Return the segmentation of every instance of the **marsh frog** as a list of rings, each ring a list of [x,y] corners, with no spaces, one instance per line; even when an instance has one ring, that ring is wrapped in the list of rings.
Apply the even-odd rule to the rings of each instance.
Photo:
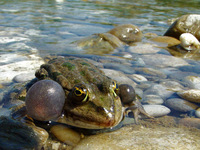
[[[56,57],[50,59],[47,64],[43,64],[40,69],[36,71],[36,77],[41,80],[44,79],[50,79],[55,81],[59,83],[63,88],[66,96],[65,103],[63,110],[63,114],[58,121],[70,125],[77,127],[89,129],[96,129],[111,128],[117,125],[122,121],[124,114],[124,108],[119,96],[120,90],[118,85],[115,81],[108,77],[99,69],[94,65],[87,60],[79,58],[71,57]],[[133,99],[133,101],[128,109],[134,112],[136,121],[138,116],[140,112],[149,117],[151,117],[144,110],[142,106],[139,101]]]

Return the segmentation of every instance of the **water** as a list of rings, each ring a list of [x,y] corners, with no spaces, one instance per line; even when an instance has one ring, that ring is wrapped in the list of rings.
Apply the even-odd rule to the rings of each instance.
[[[198,13],[198,1],[191,1],[187,2],[179,1],[149,0],[138,1],[126,0],[108,0],[106,1],[102,0],[98,1],[88,0],[15,0],[2,0],[0,3],[0,53],[14,52],[19,53],[30,52],[30,49],[38,50],[41,55],[46,55],[50,53],[79,53],[79,50],[71,51],[68,44],[76,40],[90,35],[94,33],[100,33],[105,32],[114,27],[113,25],[129,23],[137,25],[144,33],[151,32],[161,35],[167,30],[168,26],[166,22],[169,19],[178,17],[184,14],[193,13]]]
[[[168,19],[176,18],[186,14],[199,14],[199,0],[188,1],[174,0],[142,0],[140,1],[132,0],[47,0],[0,0],[0,82],[7,82],[7,76],[13,75],[8,79],[9,83],[0,85],[0,104],[2,104],[1,100],[3,96],[4,87],[8,88],[11,83],[14,76],[19,74],[30,72],[33,76],[36,68],[38,68],[43,61],[39,57],[43,57],[50,54],[60,54],[64,55],[73,54],[81,54],[83,57],[90,58],[90,55],[83,55],[86,51],[73,46],[72,42],[78,40],[96,33],[101,33],[106,32],[119,24],[133,24],[138,26],[143,33],[154,33],[158,35],[163,35],[169,27],[167,23]],[[100,56],[98,58],[102,64],[105,68],[112,69],[123,72],[129,77],[128,83],[132,73],[126,73],[127,66],[133,68],[133,72],[149,79],[144,84],[140,83],[136,88],[137,94],[141,97],[152,94],[163,98],[169,98],[173,92],[180,88],[189,86],[184,82],[183,77],[191,75],[198,76],[199,72],[199,61],[191,59],[183,59],[179,60],[176,56],[172,58],[170,53],[166,50],[161,48],[152,48],[152,45],[140,43],[134,48],[130,49],[126,47],[131,55],[131,59],[126,59],[123,57],[126,51],[115,51],[110,54],[103,55],[110,58]],[[0,109],[2,115],[11,113],[9,109]],[[136,51],[142,47],[145,51],[152,51],[152,54]],[[177,116],[181,114],[172,113],[171,115]],[[112,54],[112,62],[109,61]],[[17,62],[19,67],[15,68]],[[172,81],[167,85],[168,81]],[[34,61],[29,61],[29,58]]]

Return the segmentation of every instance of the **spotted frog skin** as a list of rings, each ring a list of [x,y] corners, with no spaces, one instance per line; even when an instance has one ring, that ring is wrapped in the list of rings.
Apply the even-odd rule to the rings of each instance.
[[[84,59],[72,57],[66,57],[68,58],[61,57],[51,58],[48,63],[41,66],[39,70],[36,71],[36,77],[39,79],[49,79],[53,80],[57,82],[62,86],[64,90],[66,95],[65,104],[63,110],[63,114],[58,121],[64,123],[77,127],[91,129],[95,129],[110,128],[118,125],[121,121],[124,115],[123,110],[124,110],[119,96],[116,94],[120,92],[119,91],[117,83],[113,80],[109,78],[100,70],[95,66],[88,61]],[[134,106],[134,110],[139,110]]]

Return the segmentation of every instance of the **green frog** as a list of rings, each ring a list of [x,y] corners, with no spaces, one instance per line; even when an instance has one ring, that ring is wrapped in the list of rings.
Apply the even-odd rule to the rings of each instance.
[[[117,83],[113,80],[108,77],[99,69],[94,65],[85,59],[78,58],[72,57],[56,57],[50,59],[47,64],[43,64],[40,69],[36,71],[36,77],[41,80],[46,79],[54,80],[62,86],[65,92],[66,97],[64,106],[63,110],[63,114],[58,121],[73,126],[81,128],[92,129],[97,129],[110,128],[114,127],[119,124],[122,120],[125,114],[125,112],[132,111],[135,117],[136,123],[138,119],[138,114],[141,113],[148,117],[153,118],[146,113],[141,104],[137,99],[132,98],[132,101],[128,102],[128,105],[123,105],[121,101],[120,95],[125,95],[120,93],[120,89]],[[123,111],[127,109],[129,111]],[[126,108],[123,107],[126,106]]]

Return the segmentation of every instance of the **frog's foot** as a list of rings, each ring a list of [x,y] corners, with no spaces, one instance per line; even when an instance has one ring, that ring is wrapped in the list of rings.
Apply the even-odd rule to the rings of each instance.
[[[131,106],[128,107],[125,112],[127,115],[130,111],[131,112],[133,113],[136,124],[138,124],[138,116],[140,113],[149,118],[154,118],[154,117],[148,114],[144,109],[141,103],[137,100],[133,102],[132,102]]]

